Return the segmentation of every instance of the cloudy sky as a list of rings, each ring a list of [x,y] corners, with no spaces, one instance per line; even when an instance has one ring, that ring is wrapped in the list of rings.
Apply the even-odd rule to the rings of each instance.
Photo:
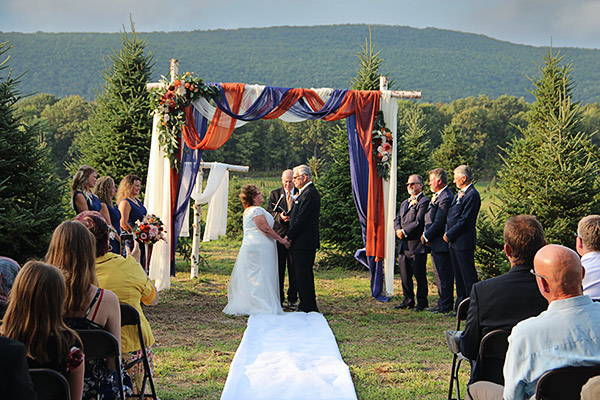
[[[344,0],[98,0],[0,0],[0,32],[118,32],[125,24],[129,29],[129,15],[131,14],[138,32],[231,29],[243,27],[262,27],[288,25],[299,26],[359,23],[412,26],[419,28],[432,27],[476,33],[515,43],[542,46],[596,48],[600,48],[600,0]]]

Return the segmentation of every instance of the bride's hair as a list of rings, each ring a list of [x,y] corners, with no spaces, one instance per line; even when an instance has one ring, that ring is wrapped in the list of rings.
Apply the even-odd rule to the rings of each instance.
[[[250,206],[254,205],[254,199],[258,194],[260,192],[257,186],[252,184],[251,185],[247,185],[242,188],[241,191],[240,196],[239,196],[242,202],[243,207],[246,208],[250,207]]]

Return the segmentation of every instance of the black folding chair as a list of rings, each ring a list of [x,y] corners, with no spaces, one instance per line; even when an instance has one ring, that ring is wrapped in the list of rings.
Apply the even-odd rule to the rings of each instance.
[[[600,365],[590,366],[567,367],[550,370],[544,373],[539,379],[536,386],[536,400],[579,400],[582,387],[590,378],[600,375]]]
[[[70,400],[70,391],[69,384],[66,378],[55,370],[44,368],[34,368],[29,370],[30,374],[38,400]]]
[[[130,305],[122,303],[120,304],[121,312],[121,326],[131,325],[135,325],[137,329],[139,341],[143,357],[124,364],[125,371],[137,364],[142,363],[144,370],[144,375],[141,386],[140,393],[132,395],[132,397],[138,397],[141,399],[147,397],[157,399],[155,388],[147,355],[145,343],[141,326],[140,317],[136,309]],[[146,382],[147,380],[150,386],[151,394],[145,394],[146,386]]]
[[[486,334],[482,339],[480,345],[478,359],[478,380],[483,380],[493,382],[504,386],[503,368],[508,346],[508,337],[511,332],[501,329],[497,329]]]
[[[448,395],[448,400],[452,400],[453,386],[455,386],[456,394],[456,400],[461,400],[460,394],[459,373],[460,366],[463,360],[470,361],[461,354],[457,347],[457,344],[452,342],[455,338],[448,334],[451,331],[446,331],[446,337],[450,349],[453,353],[453,358]],[[461,330],[461,323],[466,320],[470,302],[470,298],[465,298],[459,305],[457,311],[457,317],[456,331],[455,333]]]
[[[81,339],[86,360],[114,358],[116,364],[117,376],[121,400],[125,400],[123,381],[121,372],[119,344],[114,335],[107,331],[96,329],[86,330],[82,329],[77,331]]]

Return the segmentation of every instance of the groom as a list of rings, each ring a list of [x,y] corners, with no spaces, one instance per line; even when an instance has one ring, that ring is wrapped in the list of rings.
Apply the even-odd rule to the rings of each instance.
[[[320,195],[312,182],[310,168],[304,164],[293,168],[293,182],[299,193],[294,203],[290,217],[290,224],[286,238],[290,240],[293,262],[296,272],[297,287],[300,297],[299,311],[307,312],[318,311],[315,292],[313,267],[316,251],[319,246],[319,231]]]

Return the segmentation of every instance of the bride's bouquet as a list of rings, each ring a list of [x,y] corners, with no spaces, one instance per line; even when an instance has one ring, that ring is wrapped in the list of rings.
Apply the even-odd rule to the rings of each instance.
[[[136,238],[145,244],[154,244],[160,240],[165,240],[164,233],[166,233],[163,222],[161,221],[159,217],[153,214],[148,215],[144,216],[143,220],[136,226],[135,231]]]

